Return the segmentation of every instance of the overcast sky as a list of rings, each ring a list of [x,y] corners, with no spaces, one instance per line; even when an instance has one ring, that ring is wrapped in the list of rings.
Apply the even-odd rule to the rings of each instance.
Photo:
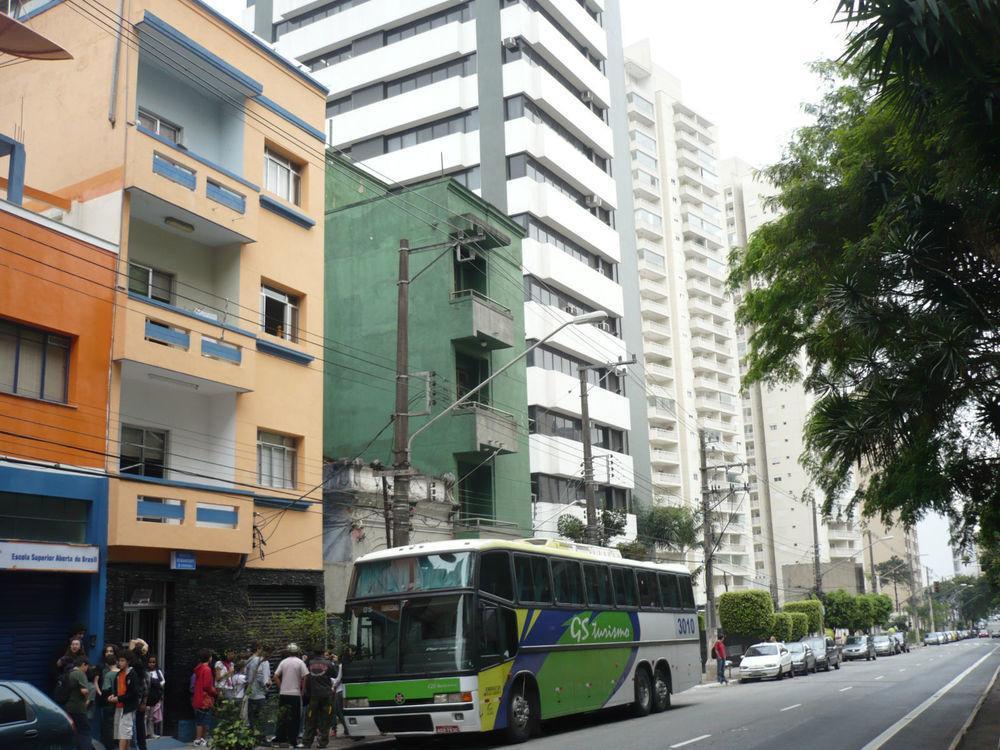
[[[680,79],[685,103],[718,125],[720,157],[739,156],[759,168],[778,160],[793,131],[808,121],[800,106],[817,98],[818,82],[807,66],[813,61],[838,57],[843,47],[844,25],[831,23],[837,0],[768,0],[762,3],[745,0],[620,0],[625,46],[649,37],[654,61]],[[917,525],[923,564],[930,566],[936,578],[953,574],[946,521],[936,514]]]

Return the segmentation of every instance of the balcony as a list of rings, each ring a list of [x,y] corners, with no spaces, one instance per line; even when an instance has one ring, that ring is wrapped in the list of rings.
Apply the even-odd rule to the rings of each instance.
[[[532,471],[579,480],[581,476],[583,453],[582,443],[567,438],[533,434],[529,440],[529,460]],[[624,488],[633,488],[634,467],[632,457],[626,454],[615,452],[595,446],[593,452],[594,480],[599,483]]]
[[[466,426],[472,432],[473,452],[498,452],[502,454],[517,452],[518,447],[518,432],[516,420],[513,415],[490,406],[473,401],[459,406],[454,412],[453,419]]]
[[[111,482],[109,493],[108,546],[154,549],[179,549],[239,555],[252,553],[253,547],[253,496],[246,492],[216,492],[142,481],[118,480]]]
[[[679,474],[659,471],[654,471],[652,474],[652,482],[654,486],[679,487],[682,485],[682,479]]]
[[[654,320],[663,321],[668,320],[670,316],[670,309],[668,305],[662,303],[649,300],[643,300],[640,307],[642,316]]]
[[[651,362],[647,362],[645,370],[647,378],[652,381],[657,383],[666,384],[672,383],[674,379],[674,369],[670,366]]]
[[[643,278],[646,279],[661,280],[666,278],[667,271],[665,257],[660,253],[644,248],[637,249],[639,275]]]
[[[675,422],[677,418],[676,411],[676,404],[673,398],[655,396],[649,396],[647,399],[647,416],[651,419],[656,419],[667,420],[671,422]]]
[[[643,199],[655,202],[661,200],[661,186],[659,178],[644,171],[639,169],[632,170],[632,185],[635,195]]]
[[[733,347],[728,343],[720,343],[711,337],[692,335],[691,340],[691,347],[693,351],[699,354],[712,354],[724,357],[728,359],[733,357]]]
[[[673,361],[673,351],[671,347],[655,342],[648,342],[644,344],[643,348],[647,362],[655,363],[665,361],[669,363]]]
[[[655,241],[662,239],[664,235],[662,218],[646,209],[637,209],[634,216],[635,220],[635,230],[638,237]]]
[[[603,308],[620,317],[624,315],[624,304],[622,287],[612,279],[587,264],[547,243],[543,243],[531,238],[524,238],[522,242],[522,263],[525,270],[549,285],[571,290],[583,302],[595,308]]]
[[[646,125],[651,126],[655,125],[655,108],[652,102],[645,98],[641,95],[634,91],[627,94],[627,111],[628,117]]]
[[[579,417],[580,398],[578,377],[538,367],[528,367],[526,375],[528,402],[546,409],[555,409]],[[601,387],[590,387],[588,391],[590,416],[592,420],[623,430],[629,430],[631,426],[628,398]]]
[[[706,276],[720,283],[726,283],[728,279],[728,268],[726,264],[713,260],[704,260],[692,258],[688,258],[685,262],[685,269],[689,274],[701,275]]]
[[[710,316],[718,321],[725,322],[730,321],[730,311],[727,305],[716,304],[705,298],[694,296],[690,296],[688,302],[688,308],[692,315],[697,314]],[[720,335],[727,336],[731,335],[725,326],[715,322],[715,332]]]
[[[724,300],[727,298],[727,290],[722,284],[713,284],[707,279],[696,277],[692,277],[687,280],[687,287],[690,292],[695,292],[709,296],[713,299]]]
[[[735,435],[742,432],[742,426],[735,421],[729,422],[711,418],[703,418],[699,417],[699,423],[705,430],[714,430],[721,433]]]
[[[678,442],[677,432],[673,429],[651,426],[649,430],[649,439],[651,444],[662,445],[676,445]]]
[[[708,389],[712,391],[730,393],[733,388],[730,377],[721,378],[721,379],[707,377],[703,375],[696,375],[694,379],[694,387],[697,389]]]
[[[676,451],[655,448],[650,451],[651,462],[656,466],[669,465],[677,465],[680,461],[680,454]]]
[[[685,109],[681,109],[681,105],[676,105],[674,115],[674,124],[677,129],[701,136],[706,142],[715,142],[710,129],[713,126],[707,121]]]
[[[678,179],[681,186],[688,185],[692,186],[697,192],[714,197],[720,193],[718,179],[714,174],[703,168],[696,168],[688,166],[681,166],[678,170]]]
[[[508,348],[514,345],[514,323],[512,311],[473,289],[453,292],[450,305],[452,321],[451,326],[451,339],[454,341],[473,344],[478,348],[489,350]]]
[[[655,341],[664,342],[670,340],[672,333],[670,326],[660,323],[647,320],[642,320],[642,332],[644,336]]]
[[[709,395],[696,395],[696,407],[700,410],[707,410],[731,416],[735,416],[737,412],[737,406],[733,397],[727,394],[717,394],[713,396]]]

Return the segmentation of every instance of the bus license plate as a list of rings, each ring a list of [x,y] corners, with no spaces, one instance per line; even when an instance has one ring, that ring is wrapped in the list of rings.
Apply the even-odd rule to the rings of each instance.
[[[460,730],[458,726],[452,725],[443,725],[435,727],[435,732],[443,734],[448,733],[458,733]]]

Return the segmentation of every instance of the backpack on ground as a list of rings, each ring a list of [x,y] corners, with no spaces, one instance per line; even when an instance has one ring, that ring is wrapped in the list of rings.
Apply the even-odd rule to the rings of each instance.
[[[71,671],[63,671],[58,675],[54,692],[54,699],[57,704],[62,705],[66,704],[70,698],[72,693],[72,687],[70,679]]]

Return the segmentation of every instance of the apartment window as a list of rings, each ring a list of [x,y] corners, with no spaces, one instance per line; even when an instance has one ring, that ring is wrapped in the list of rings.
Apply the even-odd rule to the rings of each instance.
[[[476,190],[481,188],[481,168],[479,164],[468,169],[449,174],[450,177],[454,179],[465,187],[471,190]]]
[[[334,0],[321,6],[298,15],[293,18],[273,24],[273,34],[275,42],[285,34],[363,4],[369,0]]]
[[[658,160],[642,151],[636,150],[631,151],[631,156],[633,160],[637,165],[654,172],[658,169]]]
[[[451,134],[474,132],[479,129],[479,113],[477,108],[463,113],[417,127],[386,136],[384,140],[383,152],[388,153],[422,143],[444,137]]]
[[[181,126],[174,124],[147,110],[139,108],[138,113],[138,123],[145,128],[176,144],[181,144],[182,134],[182,130]]]
[[[653,154],[656,154],[657,150],[657,144],[655,139],[638,130],[634,130],[630,132],[630,139],[640,148]]]
[[[531,44],[522,37],[516,37],[517,45],[512,48],[504,46],[502,50],[502,64],[523,60],[533,67],[538,67],[544,70],[554,78],[574,96],[580,99],[582,103],[604,122],[608,122],[607,110],[595,102],[584,100],[583,96],[585,92],[579,88],[544,58],[544,56],[533,48]]]
[[[534,301],[556,307],[563,311],[575,316],[586,312],[592,312],[593,308],[564,293],[557,291],[545,286],[534,277],[529,275],[524,275],[525,302]],[[618,318],[610,316],[594,324],[598,328],[620,338],[620,322]]]
[[[258,484],[278,488],[294,488],[296,484],[296,439],[291,437],[258,429],[257,451],[258,457]]]
[[[465,3],[460,6],[436,13],[394,28],[384,32],[384,45],[389,45],[426,32],[454,22],[464,22],[474,18],[473,3]]]
[[[538,124],[542,124],[551,129],[571,146],[606,173],[610,174],[610,161],[596,152],[528,97],[524,95],[519,95],[505,99],[505,119],[509,121],[524,117]]]
[[[269,149],[265,149],[264,186],[266,190],[294,204],[299,205],[301,201],[301,167]]]
[[[293,342],[298,341],[299,298],[291,294],[262,284],[261,289],[261,325],[266,333]]]
[[[656,214],[643,208],[635,209],[635,219],[637,223],[644,224],[652,227],[658,230],[662,228],[662,218]]]
[[[328,102],[326,106],[326,116],[329,118],[351,111],[353,108],[352,96],[346,96]]]
[[[119,471],[124,474],[131,474],[156,478],[164,478],[167,440],[168,432],[129,425],[122,425],[120,449],[120,458]]]
[[[526,229],[528,238],[552,245],[563,252],[586,264],[608,278],[617,281],[618,275],[618,269],[617,264],[609,261],[585,249],[562,234],[548,226],[545,222],[530,214],[519,214],[511,218]]]
[[[137,263],[129,262],[129,291],[142,296],[169,304],[172,300],[173,276],[165,272]]]
[[[353,55],[353,45],[346,45],[346,46],[303,60],[302,64],[309,68],[312,73],[326,68],[351,58]],[[349,101],[351,97],[346,97]]]
[[[588,202],[588,196],[526,154],[523,153],[507,157],[507,176],[509,180],[527,177],[537,182],[548,185],[582,207],[608,226],[614,227],[614,213],[608,209],[597,206],[591,207]]]
[[[476,55],[472,54],[462,58],[442,64],[437,65],[389,82],[384,85],[384,98],[390,98],[446,80],[453,77],[465,77],[476,73]]]
[[[596,68],[605,73],[605,66],[603,58],[591,52],[587,46],[580,43],[570,34],[565,25],[550,13],[536,0],[502,0],[504,5],[522,4],[542,16],[573,46]]]
[[[137,498],[136,521],[169,525],[181,525],[184,513],[183,501],[174,499],[168,499],[139,496]]]
[[[580,419],[552,412],[532,405],[529,409],[529,433],[559,437],[579,442],[582,435],[582,424]]]
[[[578,369],[580,365],[587,364],[580,360],[543,345],[532,350],[528,355],[527,366],[535,366],[552,371],[561,372],[574,378],[578,377]],[[624,378],[612,369],[594,368],[586,370],[587,383],[624,396]]]
[[[67,402],[67,390],[70,353],[70,338],[6,321],[0,320],[0,391],[33,398],[63,403]]]
[[[582,483],[580,479],[569,479],[543,474],[531,474],[532,493],[537,502],[556,504],[570,504],[583,497]]]

